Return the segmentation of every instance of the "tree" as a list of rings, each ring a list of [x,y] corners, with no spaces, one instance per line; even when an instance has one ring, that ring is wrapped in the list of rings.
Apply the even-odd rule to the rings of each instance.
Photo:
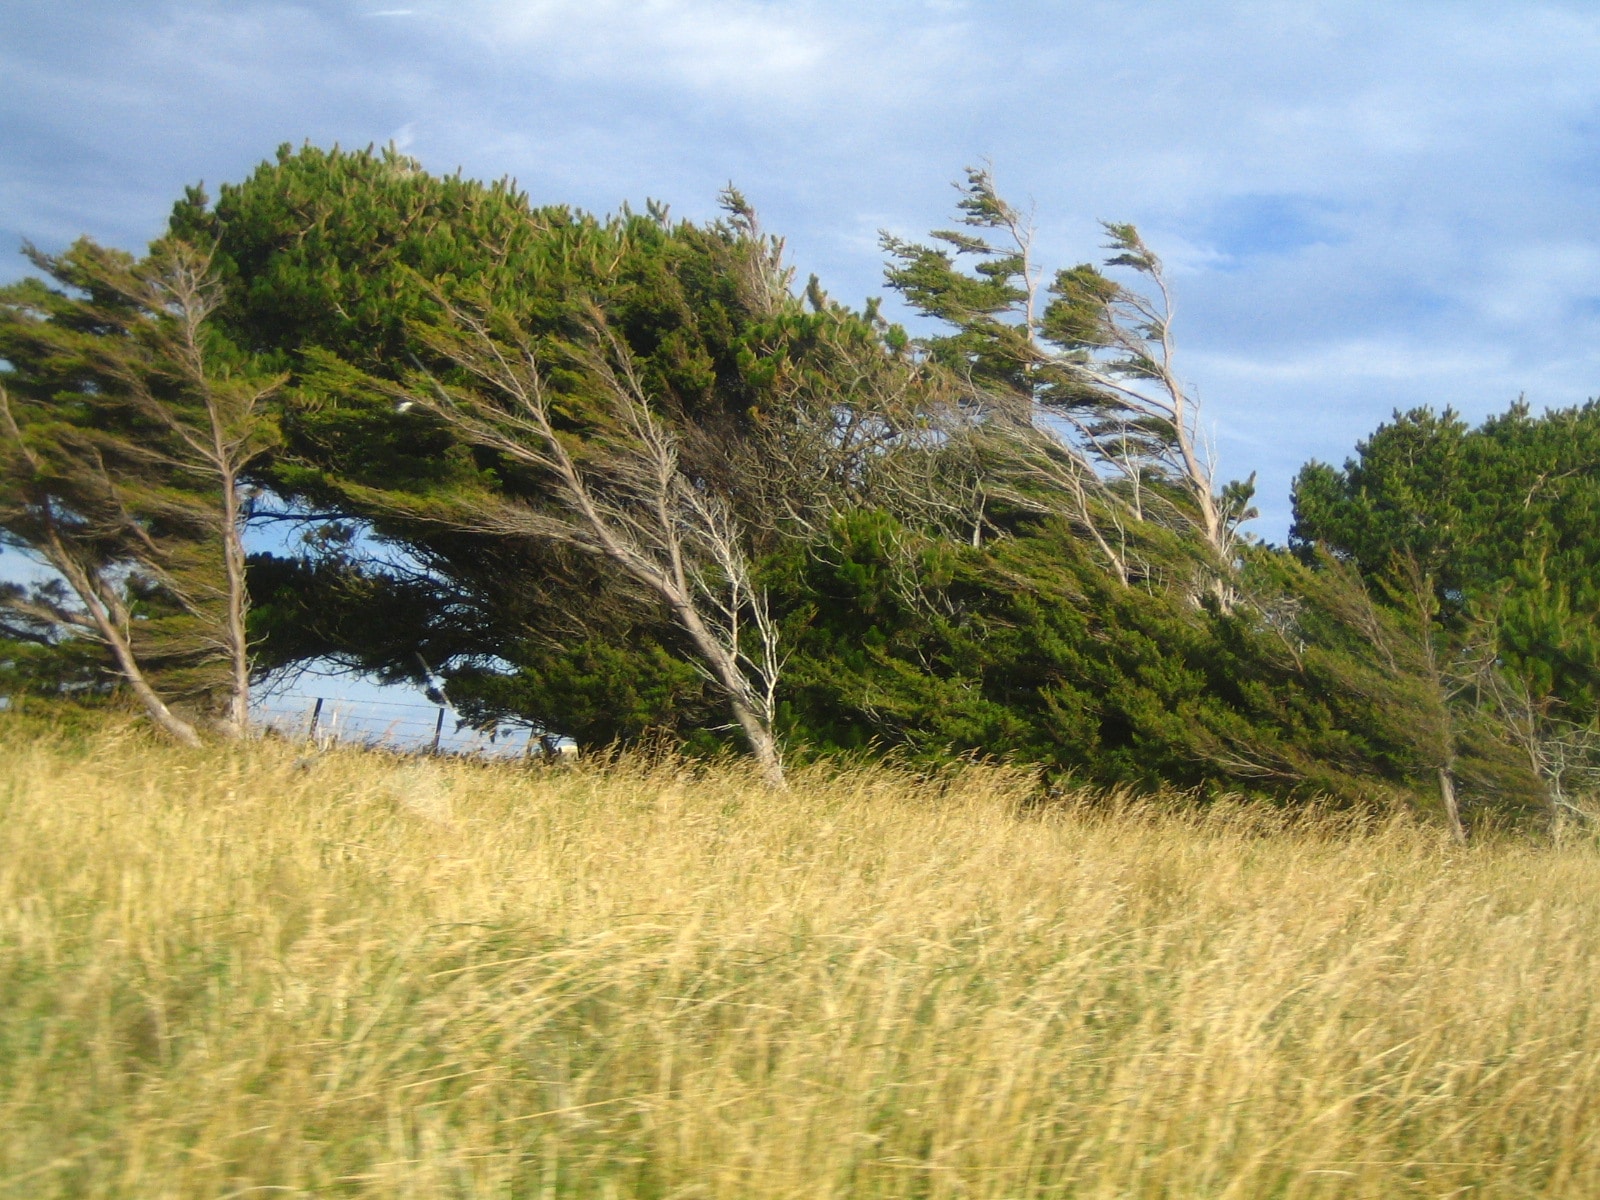
[[[768,786],[786,785],[773,722],[782,657],[764,593],[753,585],[739,525],[726,498],[692,482],[680,469],[678,441],[657,414],[634,359],[598,307],[590,309],[577,340],[565,345],[563,366],[599,405],[603,419],[580,440],[559,431],[548,368],[530,338],[493,308],[473,309],[440,296],[442,320],[423,335],[434,354],[454,364],[467,382],[452,386],[427,373],[416,373],[388,389],[401,406],[420,405],[472,443],[542,477],[544,503],[481,495],[408,502],[374,498],[379,503],[403,504],[412,515],[482,534],[556,542],[603,560],[630,585],[643,589],[663,604],[692,647],[696,663],[723,694]]]
[[[1454,839],[1467,840],[1467,803],[1515,815],[1537,799],[1537,783],[1498,723],[1471,701],[1474,662],[1469,652],[1441,623],[1431,581],[1419,563],[1410,562],[1390,580],[1369,585],[1355,566],[1323,552],[1307,563],[1278,551],[1255,551],[1247,577],[1263,574],[1266,589],[1251,596],[1251,609],[1263,615],[1278,634],[1283,661],[1295,663],[1300,689],[1327,697],[1338,709],[1335,725],[1347,739],[1354,734],[1370,749],[1370,771],[1422,800],[1432,793]]]
[[[1146,284],[1147,293],[1119,284],[1088,263],[1057,272],[1047,291],[1041,291],[1045,272],[1035,259],[1032,220],[1000,196],[988,169],[968,168],[958,207],[966,230],[935,231],[933,247],[883,235],[892,262],[886,278],[917,310],[956,327],[956,333],[927,340],[929,352],[972,384],[984,418],[1004,441],[1018,448],[1024,487],[1054,482],[1073,522],[1092,538],[1111,568],[1126,582],[1133,572],[1128,553],[1128,529],[1152,520],[1195,534],[1210,560],[1206,590],[1226,601],[1239,525],[1251,516],[1252,480],[1217,489],[1211,459],[1204,446],[1198,406],[1177,373],[1172,332],[1174,301],[1162,264],[1131,224],[1105,223],[1109,267],[1129,269]],[[958,270],[956,260],[968,254],[980,261],[971,274]]]
[[[1313,461],[1295,479],[1291,545],[1305,558],[1328,553],[1349,561],[1373,586],[1425,611],[1450,667],[1458,710],[1469,704],[1498,720],[1502,736],[1520,746],[1527,765],[1543,782],[1546,806],[1554,821],[1574,810],[1568,790],[1600,780],[1600,595],[1592,571],[1600,555],[1600,403],[1535,415],[1520,401],[1474,430],[1452,412],[1418,408],[1399,413],[1360,443],[1342,470]]]
[[[1422,681],[1417,649],[1387,610],[1373,605],[1356,573],[1321,575],[1266,547],[1247,547],[1236,584],[1247,600],[1228,612],[1189,603],[1180,590],[1123,586],[1096,561],[1092,546],[1055,518],[976,546],[918,531],[879,511],[844,513],[814,544],[790,546],[767,573],[790,653],[783,692],[786,718],[814,747],[858,751],[879,746],[935,762],[967,753],[1039,763],[1084,782],[1195,789],[1198,794],[1241,793],[1284,801],[1317,800],[1385,807],[1437,786],[1436,762],[1422,717],[1436,712]],[[1459,756],[1476,784],[1486,772],[1481,740],[1470,730]]]
[[[1600,600],[1594,581],[1562,579],[1550,570],[1548,554],[1539,549],[1515,563],[1512,575],[1487,595],[1474,596],[1465,624],[1465,641],[1478,650],[1469,679],[1481,706],[1495,715],[1543,785],[1545,801],[1553,827],[1572,817],[1596,819],[1575,801],[1583,794],[1600,795],[1600,624]]]
[[[1357,457],[1347,461],[1343,472],[1316,461],[1303,467],[1293,486],[1294,514],[1289,543],[1307,557],[1318,545],[1354,562],[1369,580],[1392,577],[1411,564],[1438,583],[1440,606],[1458,612],[1464,551],[1487,530],[1467,530],[1462,519],[1474,491],[1490,481],[1471,477],[1465,454],[1469,428],[1451,408],[1440,414],[1418,407],[1380,427],[1372,437],[1357,444]]]
[[[1302,515],[1329,549],[1296,557],[1240,540],[1250,485],[1215,487],[1196,408],[1173,362],[1171,299],[1161,265],[1132,227],[1110,225],[1110,270],[1134,273],[1130,287],[1087,265],[1047,276],[1034,260],[1032,227],[978,171],[962,187],[961,226],[922,246],[890,240],[890,283],[947,331],[916,343],[877,312],[834,303],[816,280],[795,297],[781,247],[732,188],[721,220],[677,223],[657,204],[605,218],[530,203],[513,186],[431,176],[396,152],[325,152],[304,147],[208,201],[195,189],[174,210],[171,237],[139,261],[83,244],[48,265],[58,288],[33,281],[2,293],[4,529],[78,582],[5,593],[0,677],[26,687],[75,686],[101,649],[178,736],[197,735],[184,704],[217,692],[239,728],[252,661],[265,670],[320,658],[397,682],[434,663],[465,714],[604,744],[666,734],[694,750],[742,738],[774,787],[783,782],[781,745],[1029,760],[1097,782],[1374,803],[1436,790],[1463,833],[1476,802],[1520,802],[1535,771],[1563,795],[1584,783],[1596,597],[1579,576],[1600,554],[1583,414],[1555,432],[1513,413],[1481,438],[1443,420],[1382,439],[1363,478],[1307,469]],[[238,531],[247,486],[283,502],[272,518],[305,523],[301,552],[244,561]],[[1495,563],[1509,543],[1525,556],[1509,584]]]
[[[1176,308],[1163,265],[1131,224],[1104,223],[1113,254],[1106,265],[1130,269],[1147,281],[1149,294],[1110,282],[1093,267],[1082,266],[1058,273],[1042,323],[1045,339],[1066,351],[1064,378],[1044,398],[1050,410],[1066,414],[1099,461],[1117,469],[1135,489],[1143,473],[1158,483],[1157,495],[1170,501],[1179,517],[1197,533],[1224,570],[1231,566],[1240,524],[1256,514],[1248,505],[1254,490],[1253,478],[1216,488],[1211,454],[1204,443],[1199,406],[1177,373],[1172,328]]]
[[[513,188],[431,176],[395,153],[286,150],[241,185],[223,187],[213,210],[196,192],[174,212],[174,229],[215,237],[230,299],[216,316],[232,338],[292,372],[283,407],[287,448],[271,465],[277,493],[362,533],[354,540],[322,541],[297,563],[257,561],[259,627],[269,663],[322,654],[393,679],[414,671],[412,648],[422,645],[451,681],[451,695],[485,716],[517,719],[600,742],[666,731],[689,740],[722,703],[680,667],[703,658],[659,594],[559,539],[502,536],[420,518],[410,499],[453,492],[550,511],[560,480],[440,415],[422,378],[463,384],[462,367],[427,332],[451,324],[444,297],[455,297],[461,312],[492,309],[509,346],[523,336],[535,345],[553,426],[581,472],[609,453],[602,434],[617,427],[616,396],[569,349],[594,337],[589,304],[601,307],[614,369],[625,359],[686,488],[738,516],[740,551],[751,572],[779,546],[861,503],[882,504],[952,528],[965,525],[972,474],[944,419],[955,403],[941,374],[907,354],[903,333],[808,288],[810,311],[790,293],[779,240],[763,235],[746,200],[730,189],[723,218],[703,225],[672,221],[663,205],[602,219],[560,208],[534,208]],[[412,406],[398,411],[393,388],[411,388]],[[315,585],[320,609],[308,614],[302,589]]]
[[[1297,632],[1316,617],[1308,588],[1261,586],[1257,554],[1231,540],[1245,492],[1212,489],[1195,412],[1173,366],[1161,266],[1131,229],[1112,227],[1113,265],[1141,275],[1153,300],[1082,267],[1044,288],[1025,221],[975,172],[963,194],[963,230],[936,235],[945,250],[898,246],[899,286],[954,330],[918,345],[879,317],[831,302],[816,281],[794,298],[778,241],[762,233],[747,202],[730,189],[721,221],[674,224],[660,206],[603,220],[557,208],[533,209],[513,187],[431,177],[396,154],[305,149],[224,190],[214,210],[195,192],[175,209],[173,230],[216,242],[212,274],[227,286],[205,322],[219,351],[232,343],[290,376],[276,400],[285,446],[255,470],[315,531],[301,556],[251,562],[255,627],[274,666],[321,656],[392,679],[415,673],[416,653],[444,667],[455,699],[483,720],[508,718],[602,742],[666,730],[689,742],[722,711],[777,784],[779,731],[818,746],[897,745],[929,756],[974,751],[1046,761],[1099,780],[1355,797],[1418,781],[1422,753],[1383,722],[1413,720],[1404,698],[1373,699],[1385,671],[1321,650]],[[109,409],[94,386],[85,409],[166,463],[175,430],[130,408]],[[138,581],[141,638],[182,615],[148,571]],[[1449,709],[1461,763],[1475,762],[1460,705]],[[1459,655],[1452,644],[1435,672],[1458,696]],[[971,275],[954,266],[962,253],[984,260]]]
[[[104,643],[122,676],[156,724],[184,743],[199,741],[194,725],[173,709],[174,697],[202,698],[216,687],[215,668],[223,672],[220,728],[237,737],[247,730],[251,664],[243,525],[245,473],[274,443],[276,431],[264,407],[280,380],[258,375],[207,326],[222,294],[205,252],[175,239],[157,243],[142,261],[83,240],[56,258],[29,249],[30,259],[68,292],[31,279],[0,292],[0,354],[12,366],[0,388],[0,529],[7,540],[54,568],[66,586],[9,596],[8,605],[47,626]]]

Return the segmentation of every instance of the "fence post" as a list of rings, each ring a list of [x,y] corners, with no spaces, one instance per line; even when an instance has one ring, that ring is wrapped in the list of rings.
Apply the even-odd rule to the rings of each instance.
[[[323,697],[316,697],[309,721],[308,734],[308,739],[314,742],[324,702]]]
[[[439,707],[432,744],[432,753],[437,755],[439,751],[444,720],[446,711],[444,707]]]

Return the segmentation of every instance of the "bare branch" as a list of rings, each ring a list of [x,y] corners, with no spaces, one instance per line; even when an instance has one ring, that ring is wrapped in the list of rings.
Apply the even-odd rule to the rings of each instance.
[[[781,758],[774,731],[775,696],[782,665],[776,628],[762,594],[752,586],[738,527],[726,502],[689,482],[679,468],[677,438],[655,411],[628,349],[596,306],[586,311],[581,339],[566,349],[571,361],[600,395],[610,427],[589,438],[581,465],[553,420],[551,396],[539,353],[525,333],[494,329],[489,313],[439,296],[446,322],[428,333],[429,346],[467,373],[475,387],[450,388],[435,377],[419,371],[403,385],[389,385],[390,394],[431,411],[468,439],[543,473],[556,514],[522,501],[500,498],[475,500],[470,506],[430,506],[436,519],[475,531],[558,541],[599,557],[664,605],[695,651],[695,667],[723,693],[767,783],[777,789],[785,786]]]

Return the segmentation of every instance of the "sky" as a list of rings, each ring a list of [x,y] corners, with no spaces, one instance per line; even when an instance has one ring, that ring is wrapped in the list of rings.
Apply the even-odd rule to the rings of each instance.
[[[1396,407],[1449,405],[1476,421],[1525,396],[1535,409],[1579,404],[1600,390],[1600,3],[1088,2],[1028,0],[325,0],[5,0],[0,26],[0,280],[24,275],[23,238],[54,251],[81,234],[134,250],[155,237],[185,184],[239,181],[282,143],[397,144],[433,171],[517,180],[533,199],[606,212],[655,197],[683,217],[712,217],[719,188],[734,181],[786,243],[800,282],[815,271],[833,296],[856,303],[884,292],[879,230],[914,238],[950,224],[956,179],[967,164],[989,161],[1003,193],[1034,212],[1041,258],[1054,268],[1099,256],[1098,220],[1133,221],[1168,265],[1177,296],[1178,368],[1199,396],[1223,478],[1259,473],[1260,537],[1285,540],[1292,476],[1311,457],[1338,463]]]

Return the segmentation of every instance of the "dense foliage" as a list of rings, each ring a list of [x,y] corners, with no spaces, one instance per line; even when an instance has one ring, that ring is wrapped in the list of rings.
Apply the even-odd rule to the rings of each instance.
[[[1341,470],[1313,461],[1296,479],[1292,544],[1304,555],[1319,547],[1351,562],[1376,589],[1406,608],[1428,614],[1458,690],[1501,719],[1558,802],[1571,786],[1586,790],[1595,783],[1595,737],[1600,715],[1600,402],[1534,416],[1523,402],[1473,429],[1448,408],[1439,414],[1423,407],[1399,414],[1360,444]]]
[[[1087,781],[1440,805],[1457,826],[1463,805],[1570,811],[1592,786],[1599,679],[1600,407],[1534,416],[1522,405],[1472,431],[1450,412],[1396,415],[1340,471],[1314,462],[1298,478],[1292,553],[1242,539],[1252,485],[1215,481],[1197,448],[1195,407],[1178,382],[1162,265],[1130,226],[1108,225],[1108,262],[1047,272],[1034,259],[1030,231],[983,171],[968,173],[958,219],[927,246],[888,238],[888,283],[942,329],[924,340],[830,298],[816,279],[796,295],[776,241],[731,188],[720,221],[676,222],[661,205],[604,218],[530,203],[513,185],[431,176],[397,153],[284,149],[244,182],[178,202],[163,247],[189,247],[209,268],[205,335],[218,375],[273,383],[259,447],[245,467],[254,520],[300,531],[295,551],[251,558],[249,618],[257,674],[317,659],[397,680],[438,665],[457,707],[474,719],[521,722],[595,747],[660,737],[707,750],[732,737],[774,750],[1015,758]],[[96,298],[61,259],[54,287],[31,280],[4,295],[5,386],[28,403],[35,429],[8,442],[7,496],[30,487],[19,448],[46,430],[102,426],[120,410],[63,365],[63,340],[127,337],[80,319]],[[119,670],[17,589],[0,652],[8,688],[76,689]],[[152,613],[183,593],[118,542],[101,556]],[[175,704],[185,697],[179,664],[151,660],[151,680]],[[83,525],[91,500],[58,488],[50,511]],[[4,529],[12,543],[37,551],[38,531],[17,516]],[[209,518],[186,536],[202,559],[221,533]],[[129,529],[159,530],[157,516],[135,514]],[[189,500],[217,489],[186,476]]]

